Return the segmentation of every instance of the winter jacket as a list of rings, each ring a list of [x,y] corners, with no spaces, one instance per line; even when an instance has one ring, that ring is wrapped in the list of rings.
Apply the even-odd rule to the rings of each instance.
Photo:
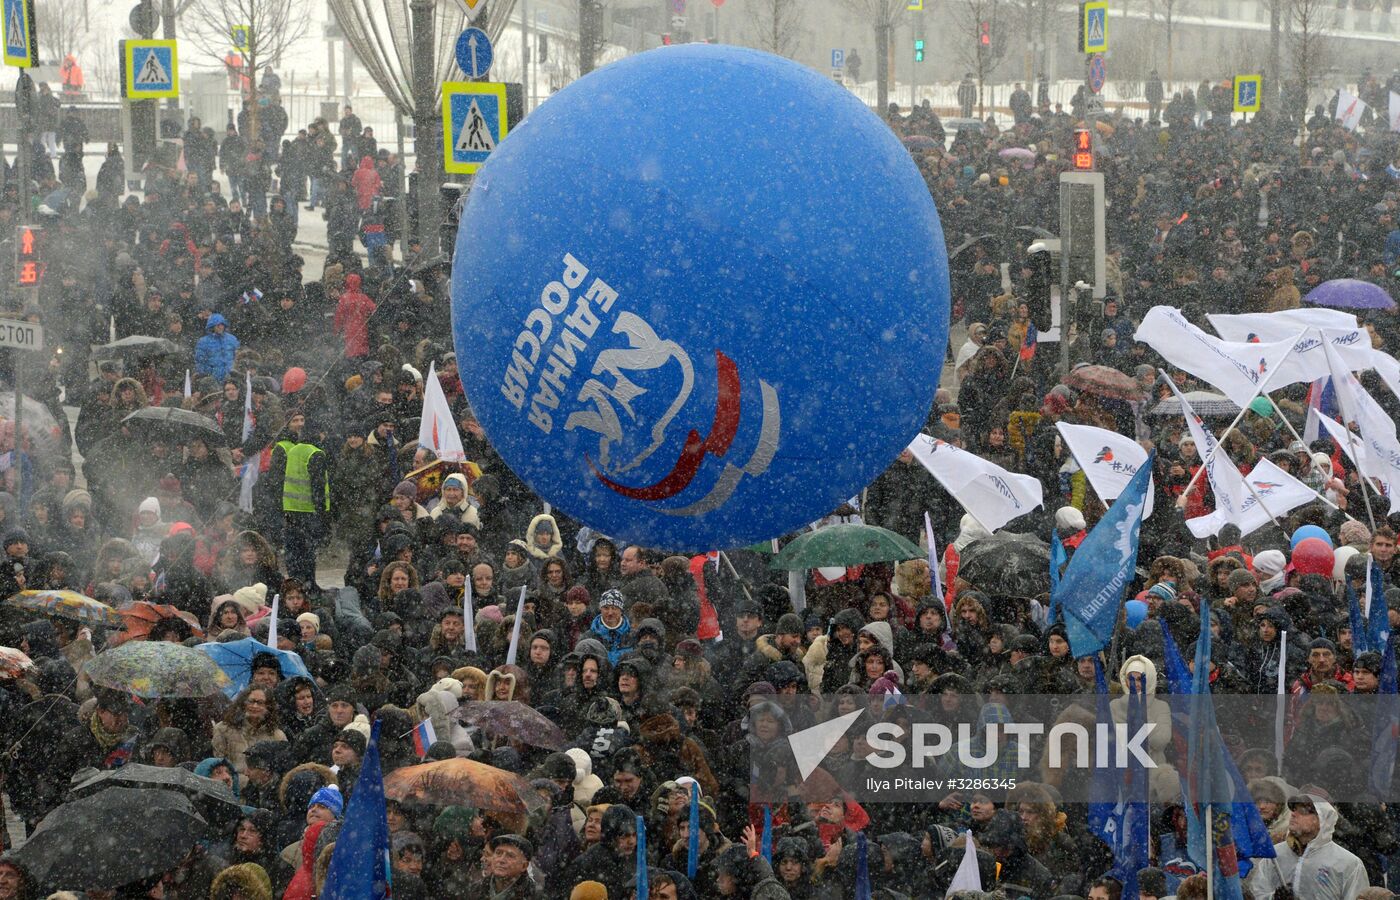
[[[1290,887],[1300,900],[1352,900],[1368,885],[1365,868],[1358,857],[1334,843],[1332,839],[1338,820],[1338,813],[1333,805],[1314,795],[1307,795],[1312,799],[1319,818],[1319,833],[1300,853],[1293,841],[1286,840],[1275,845],[1276,858],[1256,860],[1247,884],[1256,897],[1270,896],[1279,887]]]
[[[241,727],[236,727],[222,721],[215,724],[212,733],[212,745],[215,755],[228,759],[240,776],[246,775],[246,752],[252,745],[261,741],[287,741],[286,734],[279,728],[265,728],[254,730],[247,724]]]
[[[345,356],[350,357],[363,357],[369,354],[369,341],[368,322],[377,305],[361,290],[361,277],[355,273],[345,276],[345,287],[337,304],[333,322],[334,333],[341,336],[345,343]]]
[[[362,212],[369,209],[380,192],[382,185],[381,177],[374,167],[374,160],[370,157],[365,155],[360,161],[359,166],[351,178],[351,182],[355,192],[357,205]]]
[[[210,375],[222,383],[233,368],[236,353],[240,345],[239,339],[227,331],[227,322],[221,314],[213,313],[206,322],[206,334],[200,338],[195,347],[195,359],[196,375]],[[221,324],[226,326],[226,331],[222,335],[214,333],[214,328]]]

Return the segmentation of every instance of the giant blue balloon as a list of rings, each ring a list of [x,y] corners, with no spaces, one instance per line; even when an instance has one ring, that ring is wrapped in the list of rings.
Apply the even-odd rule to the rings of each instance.
[[[786,533],[829,512],[876,477],[908,443],[928,416],[945,351],[948,308],[947,262],[939,219],[927,188],[901,142],[858,99],[821,74],[772,55],[734,47],[690,45],[646,52],[602,68],[552,96],[497,147],[479,172],[464,207],[453,266],[453,334],[463,384],[487,435],[508,465],[547,501],[616,539],[677,550],[740,546]]]

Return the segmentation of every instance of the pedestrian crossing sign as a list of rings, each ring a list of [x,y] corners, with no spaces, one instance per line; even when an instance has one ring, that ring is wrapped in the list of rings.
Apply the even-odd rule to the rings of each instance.
[[[0,31],[3,31],[3,62],[7,65],[26,68],[38,65],[37,34],[35,28],[34,0],[3,0],[3,18],[0,18]]]
[[[234,25],[230,29],[230,33],[234,50],[246,52],[251,48],[251,26],[247,25]]]
[[[1103,53],[1108,50],[1107,29],[1107,19],[1108,3],[1104,0],[1090,0],[1081,4],[1080,34],[1081,52],[1087,54]]]
[[[1233,84],[1234,90],[1234,104],[1233,108],[1235,112],[1258,112],[1261,107],[1262,83],[1262,75],[1241,75],[1235,77]]]
[[[444,168],[449,173],[472,174],[476,172],[508,131],[506,88],[505,83],[477,82],[444,82],[442,99],[443,104]]]
[[[123,61],[122,93],[125,98],[135,100],[175,97],[179,94],[178,57],[175,40],[129,40],[121,42],[121,53]]]

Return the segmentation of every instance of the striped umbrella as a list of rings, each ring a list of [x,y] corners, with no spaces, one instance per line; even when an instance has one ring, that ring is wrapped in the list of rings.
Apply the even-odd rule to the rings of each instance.
[[[118,611],[104,603],[72,590],[24,590],[5,601],[15,607],[50,616],[72,620],[91,626],[120,628],[124,621]]]

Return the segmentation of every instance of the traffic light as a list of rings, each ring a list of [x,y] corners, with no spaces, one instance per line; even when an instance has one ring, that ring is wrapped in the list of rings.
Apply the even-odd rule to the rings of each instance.
[[[17,286],[30,288],[38,286],[43,273],[43,266],[40,251],[42,229],[26,225],[21,225],[16,227],[16,262],[15,269]]]
[[[1092,171],[1094,167],[1094,157],[1091,131],[1087,129],[1076,129],[1074,133],[1074,151],[1072,159],[1074,169],[1078,171]]]
[[[1051,291],[1054,280],[1052,260],[1052,256],[1043,244],[1037,243],[1028,248],[1028,263],[1031,270],[1027,292],[1027,303],[1031,321],[1039,332],[1047,332],[1052,328]]]
[[[915,62],[924,62],[925,41],[922,39],[914,39],[914,58]]]
[[[989,48],[991,44],[990,29],[990,23],[986,21],[979,22],[979,43],[984,48]]]
[[[661,40],[663,45],[670,46],[673,42],[671,33],[663,33],[661,36]]]

